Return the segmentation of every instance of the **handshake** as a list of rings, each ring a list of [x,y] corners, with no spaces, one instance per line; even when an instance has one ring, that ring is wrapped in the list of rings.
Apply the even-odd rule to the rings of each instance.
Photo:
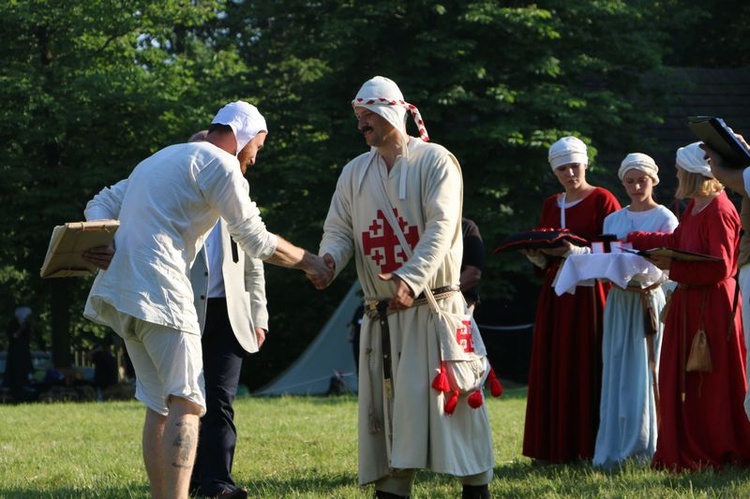
[[[318,290],[322,290],[328,287],[334,276],[336,268],[335,262],[332,256],[327,253],[322,257],[306,251],[302,264],[302,268],[308,278]]]

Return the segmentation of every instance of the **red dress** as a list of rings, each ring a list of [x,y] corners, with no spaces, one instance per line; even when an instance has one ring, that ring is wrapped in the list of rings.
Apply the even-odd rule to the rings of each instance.
[[[556,295],[551,285],[563,259],[553,258],[546,269],[537,305],[531,358],[523,448],[523,455],[536,459],[561,463],[592,457],[598,428],[602,362],[601,358],[602,316],[607,288],[597,281],[595,287],[577,287],[575,294]],[[565,210],[565,226],[577,235],[590,240],[597,239],[602,233],[604,217],[621,208],[617,199],[606,189],[597,187],[579,203]],[[545,199],[539,228],[561,228],[561,211],[557,204],[558,194]]]
[[[739,302],[735,314],[731,314],[736,282],[732,277],[736,274],[740,228],[739,216],[726,194],[722,193],[698,214],[692,214],[693,202],[688,205],[676,230],[673,234],[650,233],[631,233],[628,238],[637,249],[671,247],[721,257],[720,262],[697,262],[671,261],[670,279],[679,283],[670,301],[663,337],[658,381],[660,394],[660,426],[653,466],[657,468],[678,471],[733,464],[750,464],[750,423],[744,411],[743,402],[746,390],[745,365],[745,349],[741,321],[741,307]],[[713,366],[713,372],[686,372],[685,366],[692,339],[702,324],[706,333]]]

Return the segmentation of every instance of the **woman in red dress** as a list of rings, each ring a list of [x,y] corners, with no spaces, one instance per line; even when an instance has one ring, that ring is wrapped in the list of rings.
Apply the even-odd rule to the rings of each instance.
[[[598,427],[602,364],[601,360],[602,316],[607,287],[598,282],[592,287],[578,287],[575,293],[556,296],[552,284],[565,255],[590,251],[568,244],[561,249],[521,250],[543,273],[543,282],[538,299],[531,358],[523,448],[523,454],[541,462],[563,463],[592,457]],[[605,189],[591,185],[586,181],[585,174],[588,164],[587,149],[584,143],[575,137],[564,137],[550,147],[549,160],[553,172],[565,190],[546,199],[543,206],[539,228],[554,229],[564,228],[588,240],[596,239],[602,232],[604,218],[621,207],[614,195]]]
[[[668,247],[719,257],[713,261],[681,261],[664,257],[652,258],[656,266],[669,271],[670,279],[678,283],[668,307],[662,346],[659,373],[660,409],[660,430],[652,466],[672,471],[693,470],[709,467],[717,468],[725,464],[750,464],[750,424],[742,406],[746,387],[744,362],[745,350],[741,321],[741,305],[735,294],[738,250],[740,222],[737,212],[720,183],[714,178],[698,142],[677,150],[678,198],[690,201],[674,234],[632,232],[627,239],[638,249]],[[687,371],[693,340],[699,330],[705,331],[712,365],[711,371]]]

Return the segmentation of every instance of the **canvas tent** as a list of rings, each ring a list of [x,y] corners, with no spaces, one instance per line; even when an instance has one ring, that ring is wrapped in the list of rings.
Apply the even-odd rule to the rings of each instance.
[[[343,380],[352,392],[357,392],[357,379],[354,358],[352,352],[352,346],[348,339],[348,325],[362,299],[358,292],[360,288],[358,280],[350,289],[338,307],[318,335],[304,352],[290,367],[271,382],[254,393],[254,395],[267,396],[288,394],[293,395],[305,395],[324,394],[328,391],[331,379],[337,371],[343,374]]]

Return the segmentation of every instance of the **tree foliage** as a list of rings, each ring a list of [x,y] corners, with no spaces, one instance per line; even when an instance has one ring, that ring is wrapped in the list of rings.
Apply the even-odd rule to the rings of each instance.
[[[215,14],[216,2],[205,2],[187,9],[183,2],[38,0],[7,2],[0,5],[0,23],[5,49],[0,56],[0,141],[5,146],[0,169],[4,180],[0,189],[5,208],[0,213],[0,228],[5,245],[0,248],[0,276],[8,293],[3,312],[20,303],[30,304],[54,333],[50,337],[58,364],[70,363],[70,333],[77,339],[96,330],[90,324],[80,320],[80,310],[90,281],[67,279],[40,281],[38,273],[53,225],[82,218],[84,203],[103,186],[124,177],[141,158],[179,137],[187,135],[204,111],[192,105],[199,99],[201,83],[196,77],[212,76],[211,66],[203,76],[197,68],[204,61],[191,57],[186,48],[189,38],[177,28],[201,24]]]

